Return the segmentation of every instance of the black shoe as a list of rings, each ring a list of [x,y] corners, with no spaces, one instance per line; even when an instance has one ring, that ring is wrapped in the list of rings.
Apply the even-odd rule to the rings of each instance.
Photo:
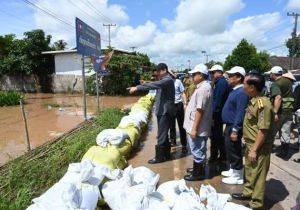
[[[198,163],[194,162],[193,166],[193,170],[191,174],[188,174],[184,176],[184,179],[187,181],[200,181],[205,179],[204,164],[200,163]]]
[[[231,197],[237,200],[251,200],[251,197],[250,196],[246,196],[242,193],[234,193],[230,196],[233,196]]]
[[[164,162],[166,161],[165,154],[165,150],[164,152],[165,148],[163,147],[159,147],[157,144],[155,147],[155,158],[152,159],[147,162],[150,164],[154,164]]]
[[[296,159],[292,160],[297,163],[300,163],[300,158],[298,158]]]
[[[281,143],[280,150],[281,151],[277,154],[275,155],[278,157],[283,158],[281,159],[286,159],[288,155],[289,147],[289,143]]]

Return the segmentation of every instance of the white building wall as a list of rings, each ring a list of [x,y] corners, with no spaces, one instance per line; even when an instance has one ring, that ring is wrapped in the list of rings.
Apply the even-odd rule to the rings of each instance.
[[[67,72],[78,71],[80,72],[82,68],[82,64],[81,55],[80,55],[75,52],[76,53],[67,53],[55,54],[55,73],[58,74],[63,74]]]

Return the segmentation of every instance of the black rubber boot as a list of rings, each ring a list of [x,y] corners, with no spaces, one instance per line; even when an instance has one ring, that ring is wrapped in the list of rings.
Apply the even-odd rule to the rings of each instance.
[[[275,155],[283,159],[286,159],[288,155],[289,149],[289,143],[281,143],[280,150],[281,151],[277,154]]]
[[[195,161],[193,161],[193,167],[192,168],[188,168],[186,169],[186,173],[191,174],[193,171],[195,163]]]
[[[154,164],[164,162],[166,161],[165,152],[165,147],[159,147],[157,144],[155,147],[155,158],[152,159],[147,162],[150,164]]]
[[[168,147],[164,147],[164,156],[166,160],[171,160],[172,159],[171,154],[171,146],[166,146]]]
[[[184,179],[187,181],[197,181],[204,180],[205,178],[205,170],[204,166],[205,167],[203,163],[198,163],[194,162],[193,165],[193,170],[191,174],[188,174],[184,176]]]

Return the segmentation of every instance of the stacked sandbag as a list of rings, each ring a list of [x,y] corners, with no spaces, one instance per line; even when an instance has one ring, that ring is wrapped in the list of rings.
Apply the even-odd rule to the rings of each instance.
[[[116,210],[130,209],[133,210],[147,209],[149,206],[149,197],[154,191],[155,193],[156,186],[159,180],[159,175],[155,173],[149,169],[145,167],[139,167],[134,169],[130,166],[124,170],[123,176],[119,179],[113,180],[114,181],[109,181],[104,184],[102,188],[102,193],[106,202],[111,209]]]
[[[139,101],[132,106],[130,113],[122,118],[117,128],[113,129],[107,129],[100,132],[97,136],[96,142],[98,146],[94,146],[90,148],[84,156],[83,159],[90,160],[94,163],[98,163],[103,164],[111,168],[121,168],[121,169],[125,168],[127,164],[126,159],[129,155],[132,149],[138,145],[138,141],[141,135],[143,128],[147,125],[148,117],[151,111],[154,100],[154,96],[148,95],[139,99]]]
[[[117,169],[113,171],[105,166],[101,165],[95,165],[88,161],[83,161],[80,163],[76,163],[70,164],[68,170],[61,180],[55,184],[48,190],[38,198],[33,199],[33,204],[26,209],[29,210],[51,210],[55,209],[60,210],[69,210],[73,209],[84,210],[93,210],[96,208],[98,200],[101,198],[99,187],[100,184],[103,180],[106,177],[110,179],[115,179],[120,175],[121,171]]]

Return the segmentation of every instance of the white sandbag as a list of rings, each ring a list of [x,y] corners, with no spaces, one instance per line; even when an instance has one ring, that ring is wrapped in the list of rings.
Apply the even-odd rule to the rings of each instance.
[[[133,169],[133,180],[132,178],[133,183],[131,184],[135,185],[145,183],[147,184],[152,183],[152,185],[155,184],[154,188],[156,188],[155,187],[159,180],[159,174],[157,174],[148,168],[142,166]],[[155,182],[153,183],[154,180],[156,180],[156,184]],[[155,189],[153,189],[154,192]]]
[[[166,202],[164,200],[163,195],[158,192],[154,191],[156,192],[153,192],[147,196],[148,200],[147,199],[147,205],[145,205],[146,202],[144,202],[144,203],[143,209],[148,210],[170,210],[170,208]]]
[[[134,112],[130,112],[129,116],[131,116],[138,120],[140,123],[147,123],[148,113],[141,111],[132,111]]]
[[[202,203],[201,202],[199,196],[195,193],[193,189],[188,190],[190,191],[183,192],[180,194],[174,205],[173,210],[206,210],[205,205]]]
[[[227,202],[224,208],[222,209],[225,210],[251,210],[251,209],[241,205],[230,202]]]
[[[134,170],[131,165],[125,169],[121,178],[116,180],[107,182],[103,185],[102,189],[102,193],[104,197],[104,199],[111,209],[115,210],[130,209],[134,210],[145,209],[149,204],[148,199],[149,201],[148,195],[154,191],[159,179],[159,175],[144,167],[139,167]]]
[[[128,134],[127,133],[122,131],[123,130],[111,129],[105,129],[98,134],[96,138],[97,145],[104,147],[105,147],[109,144],[114,145],[116,146],[121,144],[125,139],[129,138]]]
[[[183,179],[181,180],[175,180],[166,182],[162,184],[158,187],[157,192],[161,193],[164,197],[164,201],[167,203],[170,208],[173,208],[174,205],[179,196],[183,191],[187,191],[189,190],[184,180]]]
[[[217,193],[215,189],[210,185],[201,184],[200,190],[199,193],[201,202],[206,200],[207,205],[206,206],[207,210],[222,210],[226,204],[227,202],[232,200],[232,198],[230,194],[227,194]]]
[[[138,120],[133,116],[127,115],[129,116],[124,116],[121,120],[118,126],[120,128],[125,128],[129,126],[129,125],[133,125],[140,130],[141,124],[139,121],[140,120]]]
[[[51,210],[56,209],[67,210],[71,209],[94,210],[96,207],[100,194],[98,186],[94,186],[89,184],[83,184],[77,185],[69,183],[58,182],[52,187],[38,198],[33,199],[33,202],[38,205],[46,207],[46,209]]]

